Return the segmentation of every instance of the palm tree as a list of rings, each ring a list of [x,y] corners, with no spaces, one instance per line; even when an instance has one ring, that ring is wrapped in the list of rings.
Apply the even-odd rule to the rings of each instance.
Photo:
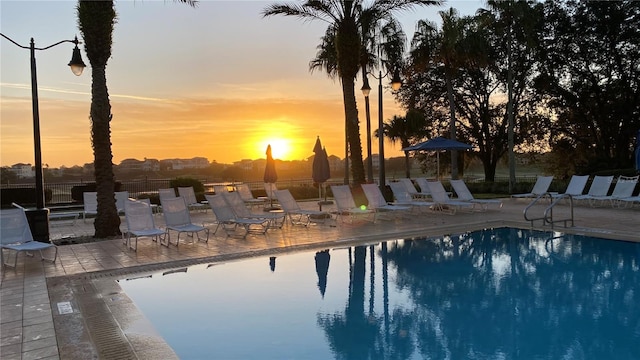
[[[402,148],[410,147],[412,141],[424,138],[428,133],[426,118],[417,110],[409,110],[404,117],[394,116],[389,122],[385,122],[383,129],[384,135],[393,143],[400,141]],[[405,150],[405,159],[406,177],[410,179],[410,171],[409,152]],[[377,132],[375,136],[379,136]]]
[[[95,177],[98,204],[97,209],[97,214],[94,224],[96,238],[105,238],[120,235],[120,219],[117,212],[115,201],[115,179],[113,171],[110,133],[111,109],[106,79],[106,68],[107,62],[111,55],[112,41],[112,35],[116,18],[116,12],[114,6],[114,1],[99,1],[79,0],[77,8],[78,16],[78,24],[84,40],[85,50],[91,66],[92,76],[92,85],[91,89],[92,97],[90,115]],[[195,7],[196,1],[190,0],[178,0]]]
[[[304,20],[320,20],[329,24],[322,43],[319,47],[326,57],[325,62],[312,61],[311,68],[318,67],[323,68],[328,71],[329,76],[339,78],[342,86],[347,139],[349,145],[353,179],[354,184],[360,184],[365,182],[365,175],[362,157],[362,150],[355,93],[355,79],[360,68],[363,45],[363,20],[368,24],[380,24],[384,19],[389,19],[394,11],[409,9],[416,5],[429,5],[440,4],[439,0],[376,0],[364,7],[364,0],[335,0],[309,0],[302,3],[279,3],[268,6],[263,12],[264,17],[277,15],[294,16]],[[328,46],[323,50],[322,45]],[[368,26],[369,30],[375,26]]]
[[[464,44],[465,28],[467,24],[467,20],[459,18],[458,13],[453,7],[446,11],[439,11],[442,21],[442,29],[438,30],[435,23],[419,20],[412,42],[412,57],[422,60],[425,64],[433,64],[443,67],[449,105],[450,119],[450,138],[456,141],[456,117],[453,80],[459,67],[463,65],[468,57]],[[452,179],[456,179],[458,175],[457,156],[457,151],[451,151],[451,173]]]

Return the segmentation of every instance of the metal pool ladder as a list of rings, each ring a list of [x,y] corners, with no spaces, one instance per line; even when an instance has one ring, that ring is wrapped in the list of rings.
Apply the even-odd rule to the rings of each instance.
[[[547,192],[540,195],[536,198],[524,209],[523,213],[525,220],[530,221],[532,227],[535,220],[542,220],[542,225],[545,226],[548,224],[553,228],[555,223],[560,222],[564,222],[564,227],[567,228],[567,222],[570,222],[572,228],[574,225],[573,197],[568,194],[562,194],[554,199],[551,193]],[[570,212],[567,218],[554,219],[553,209],[561,200],[569,198]],[[544,211],[542,217],[532,217],[527,213],[535,204],[545,198],[549,199],[550,204]]]

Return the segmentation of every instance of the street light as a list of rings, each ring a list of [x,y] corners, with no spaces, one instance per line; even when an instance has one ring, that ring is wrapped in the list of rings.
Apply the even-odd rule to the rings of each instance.
[[[364,75],[363,84],[361,90],[365,98],[366,126],[367,135],[366,139],[367,151],[367,180],[369,183],[373,183],[373,167],[371,145],[371,133],[370,110],[369,96],[371,89],[366,74]]]
[[[381,70],[379,72],[379,76],[371,75],[379,81],[378,88],[379,95],[378,100],[378,127],[379,149],[379,186],[383,194],[386,194],[386,177],[384,159],[384,141],[383,124],[384,126],[383,117],[383,96],[382,79],[390,75],[389,71],[383,75]],[[395,68],[391,81],[391,86],[394,91],[397,91],[402,85],[398,68]],[[368,81],[365,80],[362,90],[367,99],[371,89],[368,85]]]
[[[30,50],[30,61],[31,79],[34,145],[35,163],[36,211],[32,213],[33,219],[32,230],[35,240],[49,242],[48,219],[48,209],[44,208],[45,202],[43,173],[41,151],[41,142],[39,116],[36,62],[35,55],[35,50],[45,50],[63,43],[71,43],[75,44],[75,48],[73,49],[72,58],[68,65],[76,76],[80,76],[86,66],[82,60],[80,50],[78,47],[79,42],[76,36],[73,40],[63,40],[43,48],[36,48],[32,37],[29,46],[23,46],[0,32],[2,37],[8,40],[15,45],[21,48]]]

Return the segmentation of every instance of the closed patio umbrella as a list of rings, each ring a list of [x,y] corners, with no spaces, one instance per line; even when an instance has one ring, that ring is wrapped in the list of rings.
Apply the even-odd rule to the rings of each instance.
[[[428,151],[436,151],[437,157],[437,177],[439,180],[439,151],[448,150],[467,150],[472,149],[471,145],[454,140],[449,139],[442,137],[436,137],[431,139],[402,149],[402,151],[417,151],[421,150]]]
[[[277,180],[277,175],[275,167],[275,160],[273,159],[271,145],[269,144],[266,151],[266,165],[263,179],[265,183],[269,184],[273,194],[273,184],[275,184]],[[268,194],[270,199],[270,207],[273,207],[273,198],[272,194]]]
[[[312,167],[312,178],[314,182],[318,184],[319,192],[319,200],[322,200],[322,188],[324,187],[324,183],[330,178],[330,170],[328,158],[326,151],[322,146],[318,135],[313,151],[315,154]],[[326,188],[325,190],[325,202],[326,200]]]

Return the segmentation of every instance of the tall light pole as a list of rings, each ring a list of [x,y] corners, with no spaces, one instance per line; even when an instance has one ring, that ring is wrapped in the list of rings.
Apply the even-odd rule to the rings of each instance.
[[[371,145],[371,133],[370,110],[369,95],[371,90],[365,70],[364,74],[363,85],[361,90],[365,98],[366,127],[367,135],[366,139],[367,149],[367,183],[373,183],[373,167]]]
[[[384,135],[383,128],[384,124],[383,117],[383,92],[382,79],[390,75],[389,71],[383,75],[380,70],[378,77],[372,74],[373,77],[379,80],[378,89],[379,94],[378,101],[378,127],[379,149],[379,186],[383,194],[386,194],[386,178],[384,158]],[[391,86],[394,91],[396,91],[401,87],[402,83],[400,78],[399,69],[395,68],[391,81]],[[365,93],[364,86],[363,87],[363,93]]]
[[[34,223],[32,223],[32,231],[35,240],[49,242],[48,221],[48,209],[44,208],[45,202],[41,147],[38,94],[37,83],[37,72],[35,54],[35,50],[45,50],[63,43],[71,43],[75,44],[75,48],[73,49],[72,58],[68,65],[76,76],[80,76],[86,66],[82,60],[80,50],[78,47],[79,42],[76,37],[72,40],[63,40],[46,47],[39,48],[35,47],[34,39],[31,38],[29,46],[23,46],[0,32],[0,36],[8,40],[15,45],[21,48],[30,50],[31,89],[32,93],[33,131],[34,140],[35,168],[36,211],[32,213]]]

